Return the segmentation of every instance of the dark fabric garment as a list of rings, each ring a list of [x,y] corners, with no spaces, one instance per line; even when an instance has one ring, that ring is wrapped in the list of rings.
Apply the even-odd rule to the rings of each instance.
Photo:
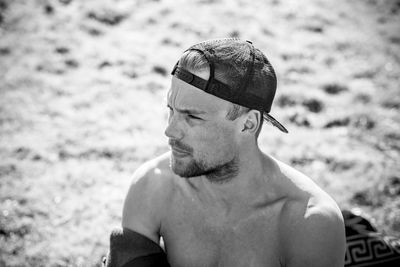
[[[168,267],[170,266],[167,261],[165,254],[159,253],[155,254],[152,254],[148,256],[144,256],[134,259],[131,261],[123,265],[122,267]]]
[[[119,229],[113,230],[110,236],[110,249],[106,259],[103,261],[104,267],[170,267],[167,260],[166,255],[160,246],[148,238],[138,233],[125,228],[123,229]]]
[[[344,218],[345,224],[347,247],[345,261],[345,267],[400,267],[400,238],[397,238],[379,233],[375,227],[365,218],[345,209],[342,213]]]

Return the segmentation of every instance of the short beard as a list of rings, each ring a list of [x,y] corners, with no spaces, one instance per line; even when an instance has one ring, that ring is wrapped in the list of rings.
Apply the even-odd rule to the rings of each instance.
[[[204,175],[210,182],[215,183],[221,183],[219,184],[225,183],[231,180],[238,175],[239,170],[239,166],[237,157],[235,157],[231,160],[225,163],[210,167],[205,164],[204,162],[193,160],[190,161],[185,168],[179,168],[179,162],[175,161],[175,163],[172,154],[171,156],[171,167],[174,173],[184,178],[190,178]]]

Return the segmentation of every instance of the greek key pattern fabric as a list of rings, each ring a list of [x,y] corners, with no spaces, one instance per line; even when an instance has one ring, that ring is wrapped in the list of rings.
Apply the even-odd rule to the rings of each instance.
[[[388,267],[395,266],[400,267],[400,239],[395,237],[387,236],[381,233],[377,232],[376,228],[366,219],[348,211],[343,211],[345,221],[346,231],[347,248],[345,258],[345,267],[365,267],[376,266],[374,267],[383,266]]]

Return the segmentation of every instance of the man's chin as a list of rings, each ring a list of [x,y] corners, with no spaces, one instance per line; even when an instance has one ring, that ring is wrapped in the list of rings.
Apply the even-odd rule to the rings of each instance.
[[[179,166],[175,164],[172,163],[171,168],[174,173],[179,176],[184,178],[188,178],[193,177],[193,175],[185,166],[179,165]]]
[[[203,171],[198,167],[194,160],[189,158],[190,157],[175,157],[172,153],[171,158],[171,163],[170,165],[173,172],[177,175],[184,178],[189,178],[198,176],[202,175]]]
[[[190,155],[187,154],[183,155],[177,155],[173,152],[172,151],[170,158],[171,166],[181,166],[186,165],[192,160],[190,156],[189,158]]]
[[[184,175],[184,171],[186,168],[185,166],[188,164],[187,159],[183,159],[185,158],[175,156],[173,152],[171,153],[170,164],[171,170],[176,174],[180,176],[182,176],[183,173]]]

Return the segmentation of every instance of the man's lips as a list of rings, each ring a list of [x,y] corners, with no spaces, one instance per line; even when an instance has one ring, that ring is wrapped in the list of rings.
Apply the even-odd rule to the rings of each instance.
[[[187,146],[184,144],[180,144],[180,142],[175,140],[169,140],[169,142],[168,143],[171,149],[174,154],[182,155],[186,155],[191,154],[191,149]]]
[[[172,153],[176,155],[182,156],[190,154],[191,153],[187,151],[176,147],[177,146],[171,146]]]

